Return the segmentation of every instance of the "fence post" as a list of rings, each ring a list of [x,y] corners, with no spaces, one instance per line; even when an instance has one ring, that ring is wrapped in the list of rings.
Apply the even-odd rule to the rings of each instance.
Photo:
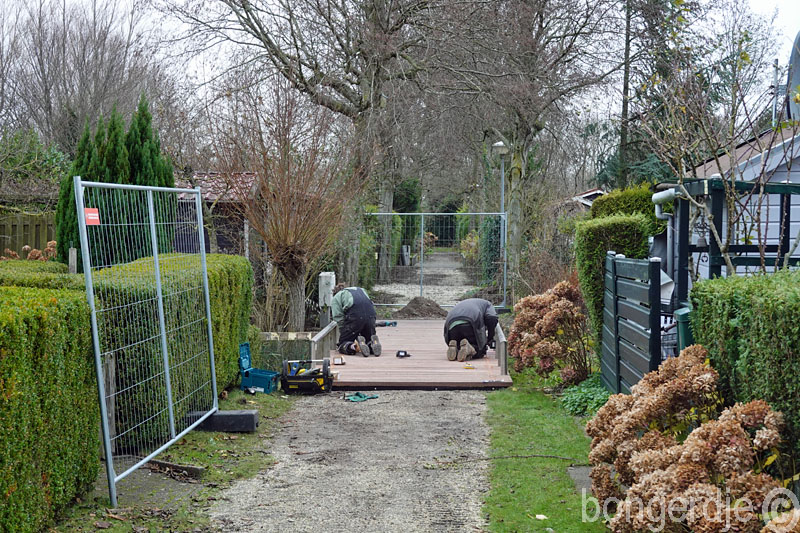
[[[650,306],[650,314],[649,318],[650,334],[649,349],[650,355],[649,370],[653,371],[657,370],[661,361],[661,285],[661,259],[658,257],[652,257],[649,263],[649,285],[648,298]]]
[[[159,260],[159,256],[155,218],[153,197],[152,190],[147,190],[147,202],[149,217],[149,223],[153,254],[158,316],[164,371],[164,378],[166,390],[170,432],[172,438],[176,437],[174,410],[173,404],[174,402],[170,372],[169,355],[166,337],[165,315],[164,310]]]
[[[70,246],[68,256],[68,266],[70,274],[77,274],[77,249]]]
[[[106,471],[109,488],[109,500],[112,508],[117,508],[116,475],[111,447],[111,439],[107,407],[105,399],[106,395],[105,384],[102,378],[104,374],[100,351],[96,309],[91,268],[91,261],[85,217],[83,194],[83,188],[80,176],[74,176],[73,180],[81,248],[82,252],[87,299],[89,305],[93,347],[95,356],[95,368],[98,379],[98,393],[101,422],[101,429],[103,436],[103,448],[106,461]]]
[[[331,307],[333,295],[333,290],[336,284],[336,277],[334,272],[320,272],[318,280],[318,301],[320,308],[320,328],[323,329],[332,321],[331,312]],[[326,338],[322,339],[322,344],[325,349],[330,350],[335,342],[335,340],[330,340],[327,335]]]
[[[424,269],[424,223],[425,217],[423,212],[420,216],[421,217],[420,232],[420,292],[420,297],[424,296],[423,295]]]

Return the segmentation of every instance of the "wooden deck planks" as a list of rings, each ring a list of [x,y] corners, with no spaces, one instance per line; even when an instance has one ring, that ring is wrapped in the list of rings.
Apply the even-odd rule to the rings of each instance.
[[[427,389],[440,388],[483,388],[506,387],[512,385],[511,377],[501,375],[497,359],[493,350],[489,350],[486,357],[469,362],[475,369],[465,369],[465,364],[457,361],[448,361],[446,357],[446,347],[443,337],[444,320],[400,320],[397,327],[379,327],[377,332],[383,347],[383,354],[379,357],[371,356],[367,358],[360,355],[345,356],[346,365],[331,367],[339,373],[333,387],[350,389],[375,387],[386,388],[394,387]],[[397,350],[405,350],[412,354],[410,358],[396,358]],[[331,352],[331,359],[341,356],[336,352]]]

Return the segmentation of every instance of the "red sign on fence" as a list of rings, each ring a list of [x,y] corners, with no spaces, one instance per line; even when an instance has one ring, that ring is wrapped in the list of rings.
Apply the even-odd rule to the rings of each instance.
[[[86,225],[100,225],[100,221],[99,212],[98,208],[84,208],[85,217]]]

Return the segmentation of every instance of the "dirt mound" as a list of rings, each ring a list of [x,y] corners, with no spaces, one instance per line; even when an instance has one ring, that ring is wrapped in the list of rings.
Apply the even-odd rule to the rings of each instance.
[[[422,319],[443,318],[447,316],[447,312],[432,300],[424,297],[414,297],[405,307],[393,313],[393,318],[408,319]]]

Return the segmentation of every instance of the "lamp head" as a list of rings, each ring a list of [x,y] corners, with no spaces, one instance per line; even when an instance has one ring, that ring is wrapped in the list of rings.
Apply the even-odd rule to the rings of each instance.
[[[509,153],[509,149],[502,140],[497,142],[492,145],[492,150],[495,154],[503,156]]]

